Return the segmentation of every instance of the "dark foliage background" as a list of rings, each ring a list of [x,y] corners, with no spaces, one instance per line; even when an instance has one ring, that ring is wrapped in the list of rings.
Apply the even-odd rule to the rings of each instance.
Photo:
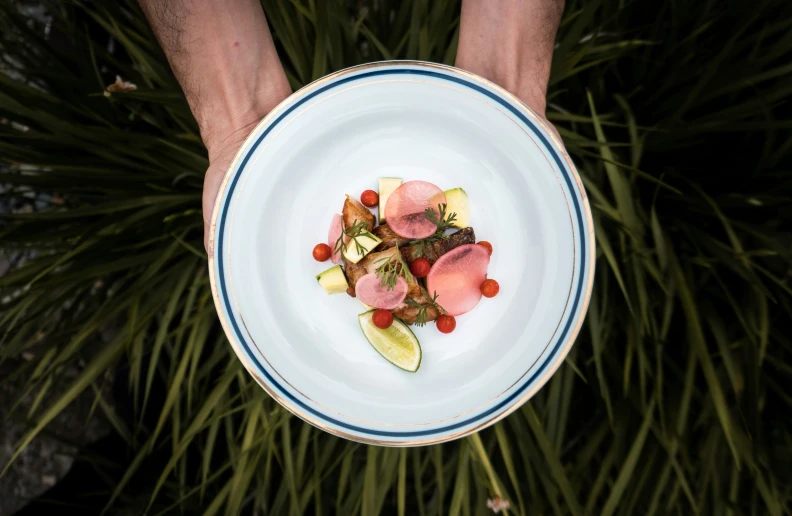
[[[43,432],[58,434],[51,420],[85,390],[95,397],[93,416],[107,418],[114,433],[82,451],[71,474],[29,510],[41,510],[50,499],[88,512],[191,513],[488,514],[487,498],[508,498],[515,514],[789,514],[792,495],[792,343],[787,332],[792,311],[791,269],[792,151],[792,4],[781,0],[756,3],[568,1],[554,57],[548,117],[556,124],[581,173],[592,203],[598,240],[596,285],[585,327],[565,365],[529,403],[496,426],[463,440],[429,448],[391,449],[364,446],[331,437],[290,416],[254,385],[226,343],[214,314],[201,242],[200,189],[207,161],[194,122],[164,58],[133,0],[122,2],[51,2],[49,24],[20,15],[13,1],[0,6],[0,148],[2,200],[13,212],[0,215],[0,251],[13,267],[0,278],[0,361],[14,372],[0,382],[23,381],[33,406],[11,414],[30,425],[19,451]],[[296,88],[339,68],[368,61],[402,58],[453,63],[458,33],[458,1],[264,0],[264,6],[291,82]],[[139,86],[135,92],[107,93],[117,74]],[[81,373],[61,387],[64,372],[76,363]]]

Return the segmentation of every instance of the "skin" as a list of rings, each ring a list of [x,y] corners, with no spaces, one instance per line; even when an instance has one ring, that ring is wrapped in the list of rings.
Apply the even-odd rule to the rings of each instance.
[[[541,117],[545,116],[547,89],[556,34],[560,23],[564,5],[564,0],[463,0],[460,27],[460,35],[455,66],[474,73],[499,85],[517,96]]]
[[[271,110],[292,93],[272,40],[263,10],[258,0],[140,0],[140,4],[185,94],[192,112],[198,123],[203,141],[207,149],[210,163],[205,175],[202,203],[205,244],[209,253],[208,238],[212,211],[219,188],[225,173],[241,144],[259,121]]]
[[[200,129],[202,139],[207,149],[210,163],[205,176],[203,196],[204,237],[208,253],[213,253],[208,241],[212,211],[224,175],[240,146],[258,122],[271,110],[292,93],[276,51],[259,0],[138,0],[183,90]],[[481,76],[503,87],[518,97],[540,116],[545,117],[546,96],[554,42],[564,5],[563,0],[463,0],[456,66]]]

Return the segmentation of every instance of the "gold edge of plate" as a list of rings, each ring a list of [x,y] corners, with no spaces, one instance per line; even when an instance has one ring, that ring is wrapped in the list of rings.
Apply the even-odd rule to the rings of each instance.
[[[401,64],[445,70],[463,75],[496,91],[516,104],[522,106],[535,123],[540,125],[565,160],[581,195],[590,243],[588,253],[590,260],[587,270],[589,276],[577,322],[569,336],[566,345],[559,353],[555,361],[542,377],[536,380],[535,386],[504,410],[477,425],[453,434],[442,435],[431,439],[395,441],[366,438],[323,425],[279,396],[258,376],[248,358],[240,349],[233,338],[228,339],[237,356],[251,375],[267,393],[288,410],[310,424],[329,433],[362,443],[394,447],[406,447],[436,444],[453,440],[475,433],[496,423],[518,409],[540,389],[558,369],[568,354],[580,331],[591,297],[595,267],[594,236],[593,221],[589,202],[578,173],[561,141],[549,127],[547,122],[516,96],[494,83],[468,71],[446,65],[417,61],[405,60],[371,63],[345,69],[324,77],[305,86],[283,101],[257,124],[238,151],[228,168],[220,185],[210,221],[208,264],[210,273],[210,286],[216,308],[221,307],[214,272],[214,243],[218,213],[228,183],[254,133],[278,114],[299,95],[312,88],[341,76],[371,68],[386,67]],[[226,336],[232,333],[222,310],[216,310]]]

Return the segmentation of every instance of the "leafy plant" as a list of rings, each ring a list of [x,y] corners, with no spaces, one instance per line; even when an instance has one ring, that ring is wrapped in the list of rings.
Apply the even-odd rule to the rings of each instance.
[[[359,445],[330,436],[296,419],[270,399],[242,369],[215,319],[201,241],[200,189],[207,159],[185,101],[135,2],[48,3],[52,19],[41,23],[19,14],[14,2],[0,6],[0,145],[2,201],[25,209],[0,215],[0,250],[15,266],[0,278],[0,360],[15,365],[14,378],[26,378],[29,392],[44,400],[70,363],[82,364],[80,377],[23,415],[31,427],[16,453],[49,428],[54,416],[86,389],[96,394],[96,410],[109,420],[128,454],[116,463],[89,456],[105,483],[84,487],[98,507],[135,507],[141,497],[151,514],[174,512],[396,514],[487,514],[487,498],[509,499],[514,514],[787,514],[790,508],[792,343],[782,328],[792,316],[790,212],[792,189],[790,178],[792,66],[792,5],[778,0],[738,8],[717,2],[568,1],[554,56],[548,112],[579,169],[593,209],[598,261],[589,313],[576,344],[563,365],[529,403],[493,427],[461,441],[427,448],[389,449]],[[453,63],[459,27],[459,1],[264,1],[264,7],[293,88],[333,71],[362,62],[398,58]],[[138,86],[133,92],[107,92],[116,75]],[[104,399],[103,382],[114,381],[126,401]]]

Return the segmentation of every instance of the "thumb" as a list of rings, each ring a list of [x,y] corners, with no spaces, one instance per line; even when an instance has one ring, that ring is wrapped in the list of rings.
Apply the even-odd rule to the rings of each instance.
[[[212,224],[213,212],[218,194],[226,171],[231,162],[231,159],[221,159],[213,162],[207,170],[204,181],[202,205],[204,228],[204,245],[207,253],[210,257],[213,252],[213,243],[212,238],[214,230]]]

